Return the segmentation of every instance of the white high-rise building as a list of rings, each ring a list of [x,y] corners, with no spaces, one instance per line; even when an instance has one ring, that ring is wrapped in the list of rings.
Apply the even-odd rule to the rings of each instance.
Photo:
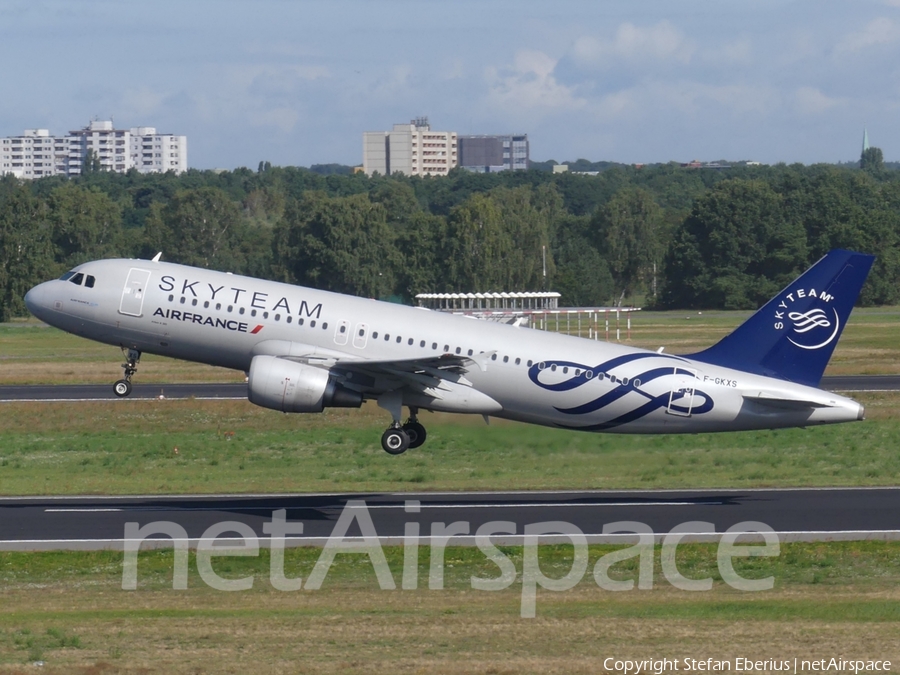
[[[389,175],[398,172],[408,175],[445,175],[458,164],[457,143],[457,132],[440,132],[431,130],[427,117],[413,119],[409,124],[395,124],[392,131],[364,132],[363,141],[363,168],[366,174],[370,176],[376,172],[383,175]]]
[[[0,175],[12,174],[19,178],[30,179],[53,175],[79,176],[89,152],[98,160],[102,170],[124,173],[133,168],[142,173],[159,173],[169,171],[181,173],[187,170],[187,136],[160,134],[152,127],[137,127],[126,130],[116,130],[111,121],[93,121],[85,128],[69,132],[68,136],[52,137],[46,129],[26,129],[23,135],[0,139]]]

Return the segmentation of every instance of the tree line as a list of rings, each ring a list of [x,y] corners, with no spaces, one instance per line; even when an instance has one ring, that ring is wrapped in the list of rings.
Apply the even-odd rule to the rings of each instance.
[[[27,315],[22,298],[29,287],[85,261],[107,257],[151,257],[162,250],[164,260],[301,284],[356,295],[409,302],[420,292],[557,290],[568,307],[633,303],[660,308],[755,308],[831,248],[852,248],[879,256],[861,297],[862,304],[900,303],[900,172],[886,169],[879,149],[871,149],[861,168],[830,165],[736,166],[726,170],[686,169],[676,164],[645,166],[604,165],[598,176],[536,171],[477,174],[457,170],[442,178],[347,174],[337,166],[319,171],[260,163],[258,170],[189,171],[181,175],[91,172],[77,178],[50,177],[33,181],[0,178],[0,320]]]

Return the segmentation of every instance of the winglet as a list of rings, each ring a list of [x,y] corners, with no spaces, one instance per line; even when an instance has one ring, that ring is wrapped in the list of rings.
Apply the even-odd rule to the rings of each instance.
[[[709,349],[689,356],[697,361],[782,379],[811,386],[818,386],[825,368],[833,352],[874,261],[874,256],[843,250],[833,250],[790,284],[734,331]]]

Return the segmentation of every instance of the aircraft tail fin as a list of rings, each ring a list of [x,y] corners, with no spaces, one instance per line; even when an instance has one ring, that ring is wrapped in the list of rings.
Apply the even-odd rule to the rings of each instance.
[[[733,332],[708,349],[688,357],[698,361],[817,387],[874,261],[875,256],[843,250],[832,250],[803,274],[792,282]]]

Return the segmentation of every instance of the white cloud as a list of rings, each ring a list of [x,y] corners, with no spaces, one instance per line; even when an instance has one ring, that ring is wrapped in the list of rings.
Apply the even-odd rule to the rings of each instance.
[[[557,60],[540,51],[532,50],[523,50],[516,53],[513,66],[501,69],[491,67],[486,70],[485,76],[490,88],[489,100],[492,105],[506,109],[512,114],[538,109],[579,108],[585,103],[575,95],[572,89],[559,83],[553,75]]]
[[[572,48],[572,57],[575,63],[583,67],[607,67],[617,62],[643,63],[657,61],[676,61],[680,63],[688,63],[694,51],[693,45],[683,34],[668,21],[664,20],[654,25],[642,28],[629,22],[621,24],[612,40],[605,40],[592,36],[582,36],[575,41]]]
[[[861,30],[848,34],[836,45],[836,53],[841,54],[858,52],[876,46],[891,44],[900,41],[900,25],[888,17],[880,17],[872,21]]]
[[[291,132],[296,125],[299,118],[299,113],[294,109],[286,107],[280,107],[267,110],[256,111],[250,114],[249,120],[254,126],[263,127],[274,127],[285,133]]]
[[[826,95],[817,88],[804,86],[797,89],[794,93],[794,107],[797,112],[803,115],[809,115],[822,113],[834,107],[845,103],[844,99],[830,97]]]

